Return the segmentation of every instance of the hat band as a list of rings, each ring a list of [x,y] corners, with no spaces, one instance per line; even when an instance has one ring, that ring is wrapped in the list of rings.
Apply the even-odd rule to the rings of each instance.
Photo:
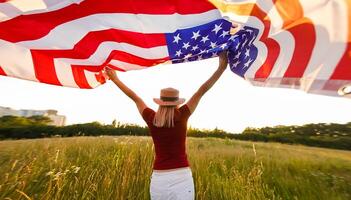
[[[162,97],[161,95],[160,99],[163,101],[176,101],[180,98],[178,97]]]

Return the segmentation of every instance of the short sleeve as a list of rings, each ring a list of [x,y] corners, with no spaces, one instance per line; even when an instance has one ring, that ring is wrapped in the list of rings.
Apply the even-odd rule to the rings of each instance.
[[[190,117],[191,113],[187,105],[187,104],[184,105],[179,108],[179,112],[180,111],[183,118],[188,119]]]
[[[155,113],[153,110],[147,107],[147,108],[144,109],[142,113],[142,116],[145,122],[149,125],[151,123],[152,125],[154,115]]]

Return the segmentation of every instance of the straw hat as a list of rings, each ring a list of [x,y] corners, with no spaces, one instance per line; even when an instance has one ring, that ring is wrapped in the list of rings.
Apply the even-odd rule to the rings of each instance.
[[[175,106],[181,104],[185,102],[185,99],[183,98],[179,98],[179,92],[177,89],[171,88],[163,88],[165,89],[161,89],[160,96],[160,98],[155,98],[153,99],[156,104],[163,106]]]

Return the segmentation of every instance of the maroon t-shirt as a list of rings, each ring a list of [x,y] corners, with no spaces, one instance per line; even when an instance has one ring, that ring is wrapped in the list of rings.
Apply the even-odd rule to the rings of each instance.
[[[154,143],[156,156],[155,159],[153,169],[160,170],[171,169],[185,167],[190,166],[187,159],[186,148],[186,142],[187,122],[191,112],[186,104],[179,108],[180,109],[175,109],[174,118],[174,127],[168,128],[161,127],[157,127],[153,125],[153,120],[156,112],[149,108],[145,108],[142,113],[142,116],[149,128]]]

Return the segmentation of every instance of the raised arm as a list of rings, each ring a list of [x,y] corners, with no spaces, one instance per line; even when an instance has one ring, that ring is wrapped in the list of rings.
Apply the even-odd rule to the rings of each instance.
[[[114,70],[107,68],[106,69],[106,73],[109,77],[124,93],[130,98],[134,101],[138,109],[140,114],[142,114],[143,110],[147,107],[143,100],[133,91],[129,88],[119,79]]]
[[[194,94],[189,100],[187,103],[186,103],[191,113],[193,113],[195,110],[201,98],[215,83],[220,77],[222,75],[226,68],[228,63],[227,58],[227,51],[226,51],[219,53],[219,64],[218,68],[206,82],[201,85],[201,86]]]

